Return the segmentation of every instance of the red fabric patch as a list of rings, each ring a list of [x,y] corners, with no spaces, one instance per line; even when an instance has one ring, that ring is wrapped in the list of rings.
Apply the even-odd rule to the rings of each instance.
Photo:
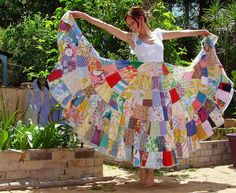
[[[169,91],[170,93],[171,99],[173,104],[179,100],[180,100],[180,98],[175,88],[174,88]]]
[[[117,72],[111,75],[106,77],[106,81],[107,81],[111,88],[115,85],[122,79],[119,73]]]
[[[62,70],[54,70],[56,71],[52,71],[50,75],[48,77],[48,81],[50,82],[62,77]]]
[[[196,113],[199,109],[200,109],[202,105],[200,101],[196,99],[195,99],[192,104],[193,107]]]
[[[169,74],[169,72],[165,64],[162,65],[163,74],[165,75]]]
[[[140,153],[141,162],[141,166],[144,167],[145,167],[147,160],[148,156],[148,152],[144,151],[141,155]]]
[[[163,166],[169,166],[173,165],[173,163],[171,151],[163,151]]]

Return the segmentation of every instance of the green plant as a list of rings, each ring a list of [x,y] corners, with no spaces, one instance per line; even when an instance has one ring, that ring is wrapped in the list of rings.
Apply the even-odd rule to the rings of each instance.
[[[204,13],[203,21],[207,22],[209,26],[209,30],[219,36],[218,45],[217,52],[218,50],[220,60],[222,61],[224,67],[229,74],[235,68],[236,56],[236,35],[235,37],[236,31],[236,1],[233,0],[228,2],[227,4],[223,3],[219,0],[216,0],[211,4],[210,8],[205,10],[205,15]]]
[[[13,54],[12,62],[18,65],[23,66],[25,70],[21,69],[16,72],[22,74],[21,77],[22,81],[27,81],[26,75],[28,76],[28,80],[31,80],[35,78],[38,78],[44,86],[46,78],[54,65],[56,61],[58,56],[58,52],[56,48],[56,35],[57,21],[54,21],[53,17],[49,18],[48,16],[42,18],[41,14],[36,14],[32,17],[29,16],[24,18],[23,22],[15,26],[11,26],[7,28],[4,34],[3,39],[4,44],[0,45],[0,49],[5,50]]]
[[[25,124],[20,121],[19,120],[15,127],[11,127],[9,131],[9,135],[11,135],[11,137],[10,148],[15,149],[46,149],[50,148],[67,147],[74,147],[78,146],[79,142],[72,130],[65,124],[61,124],[56,122],[51,122],[46,126],[44,127],[36,125],[31,122]]]
[[[13,127],[15,125],[16,119],[18,112],[19,99],[17,99],[17,102],[14,111],[12,112],[14,113],[10,112],[9,108],[8,108],[10,104],[8,99],[3,93],[1,89],[0,90],[0,150],[3,149],[7,148],[9,145],[9,132],[8,134],[9,129]]]

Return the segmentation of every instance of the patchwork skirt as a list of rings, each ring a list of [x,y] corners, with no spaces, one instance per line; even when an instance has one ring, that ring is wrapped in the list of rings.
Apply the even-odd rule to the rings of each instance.
[[[178,157],[188,157],[190,153],[197,150],[200,146],[200,140],[207,138],[213,134],[213,129],[222,125],[224,121],[222,114],[228,105],[233,95],[233,83],[228,79],[222,66],[217,57],[214,45],[216,41],[215,36],[210,36],[204,39],[204,46],[190,67],[181,67],[166,63],[142,63],[138,69],[133,67],[139,61],[117,60],[107,59],[101,57],[83,35],[71,14],[67,12],[61,20],[58,31],[58,46],[60,53],[58,62],[48,78],[48,83],[53,96],[61,105],[64,109],[64,116],[82,141],[94,147],[104,155],[111,156],[118,160],[130,160],[135,167],[139,167],[157,169],[174,165],[178,163]]]

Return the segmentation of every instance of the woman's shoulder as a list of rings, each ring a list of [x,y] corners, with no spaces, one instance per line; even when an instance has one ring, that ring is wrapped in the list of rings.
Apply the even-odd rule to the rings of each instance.
[[[161,28],[155,28],[153,31],[154,36],[159,38],[159,39],[163,40],[163,36],[162,35],[165,30]]]
[[[153,32],[159,33],[165,31],[164,29],[158,27],[154,29]]]

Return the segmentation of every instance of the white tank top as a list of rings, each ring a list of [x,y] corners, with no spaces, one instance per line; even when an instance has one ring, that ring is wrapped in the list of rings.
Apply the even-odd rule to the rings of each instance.
[[[132,48],[133,53],[136,54],[137,57],[139,61],[146,62],[157,62],[159,63],[164,62],[164,47],[162,42],[163,38],[162,33],[163,30],[159,28],[156,28],[152,33],[151,31],[151,35],[154,40],[154,44],[149,44],[144,42],[140,39],[134,34],[132,38],[133,38],[134,44],[135,46],[133,50]]]

